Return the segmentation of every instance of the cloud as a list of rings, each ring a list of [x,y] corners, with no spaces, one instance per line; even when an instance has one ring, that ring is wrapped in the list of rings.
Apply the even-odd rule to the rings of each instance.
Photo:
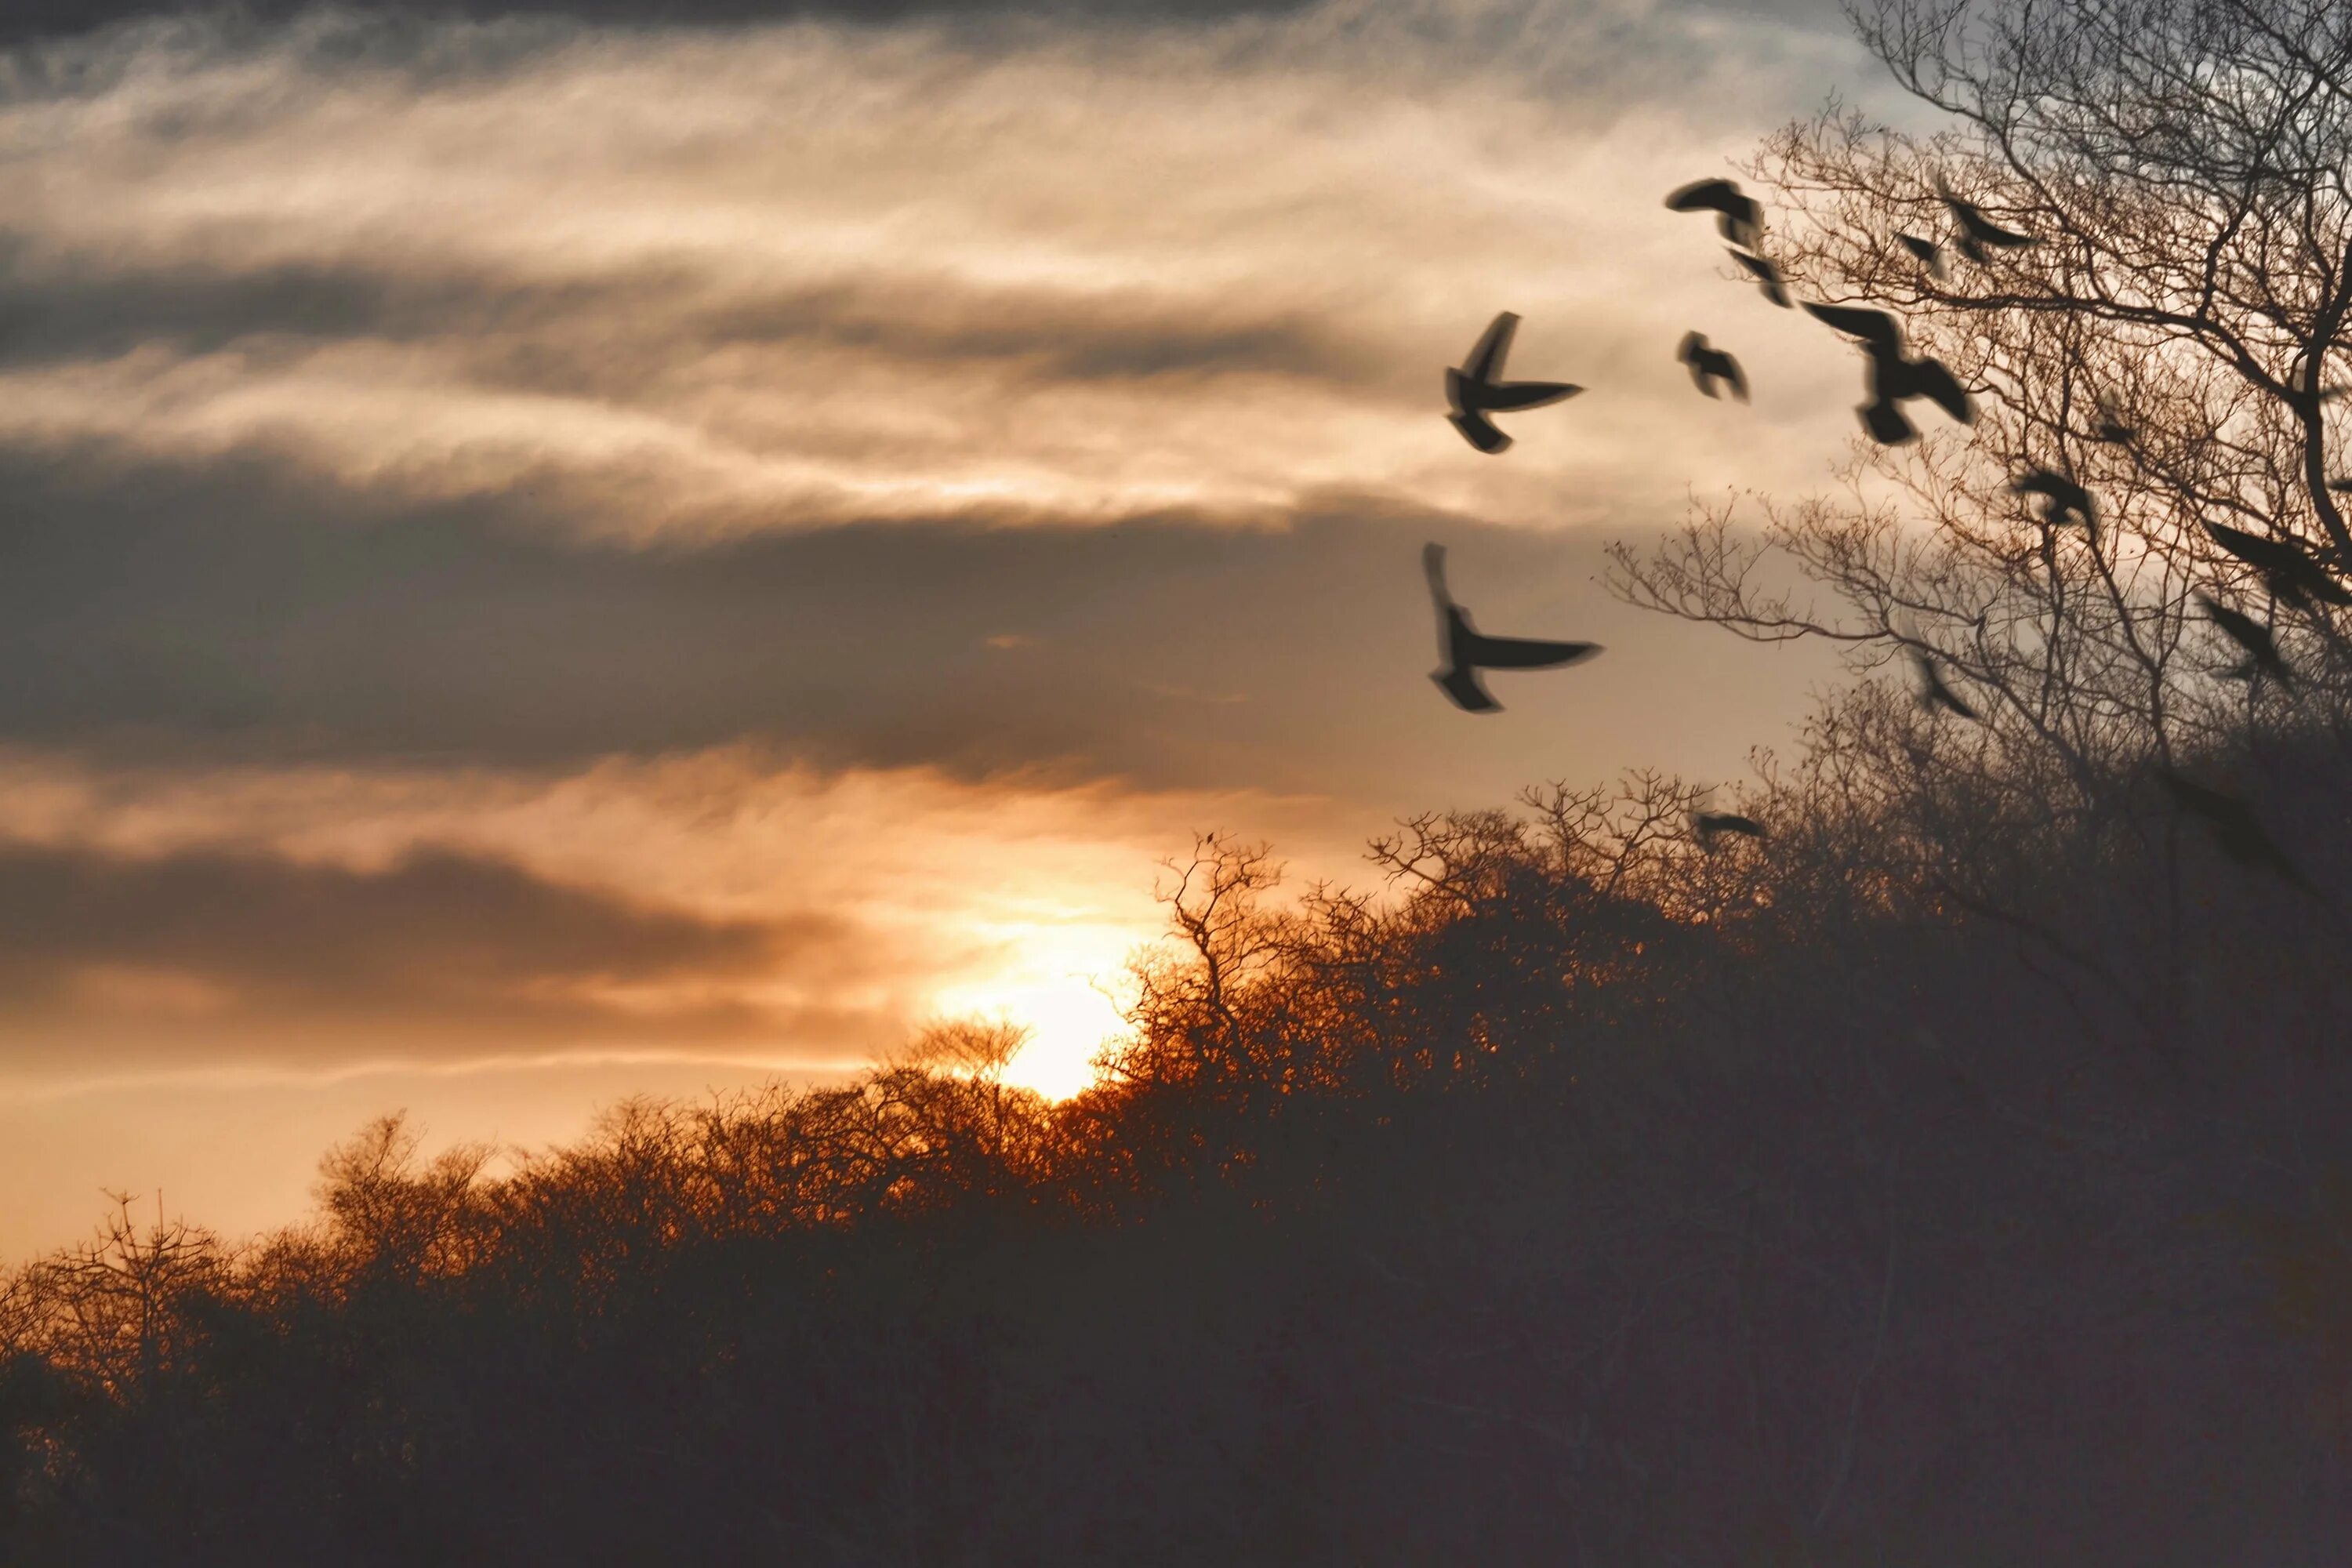
[[[845,991],[877,956],[845,920],[810,913],[751,921],[643,905],[611,890],[562,885],[496,859],[428,848],[371,871],[211,849],[131,858],[86,847],[0,847],[0,1029],[16,1038],[19,1068],[70,1017],[80,1034],[104,1034],[110,1016],[141,1019],[146,1033],[259,1034],[276,1041],[329,1026],[347,1058],[362,1040],[451,1031],[476,1049],[489,1037],[514,1047],[621,1036],[704,1037],[818,1033],[784,1009],[766,1017],[753,1001],[760,989],[820,972]]]
[[[528,499],[426,506],[303,484],[282,466],[246,458],[192,468],[102,451],[39,462],[0,450],[13,518],[0,540],[0,663],[18,673],[0,689],[0,738],[133,760],[324,760],[571,769],[615,753],[647,756],[751,740],[829,768],[938,765],[968,779],[1041,766],[1157,789],[1250,787],[1424,802],[1470,778],[1504,792],[1532,775],[1609,770],[1622,757],[1673,763],[1797,666],[1613,605],[1591,585],[1601,566],[1595,537],[1498,529],[1381,496],[1329,497],[1258,527],[1214,517],[1158,516],[1085,528],[981,517],[739,534],[692,548],[641,549],[575,540],[536,521]],[[1425,689],[1435,645],[1417,552],[1431,536],[1454,542],[1480,623],[1592,637],[1617,650],[1614,661],[1501,691],[1528,718],[1465,724]],[[1717,766],[1773,733],[1750,721],[1703,747]],[[1549,742],[1525,729],[1573,717],[1581,738]],[[1670,704],[1688,727],[1678,741],[1658,714]],[[1705,692],[1678,689],[1711,662]]]
[[[1240,15],[1296,10],[1307,0],[375,0],[375,4],[347,7],[427,20],[546,17],[597,26],[666,26],[767,25],[807,17],[878,27],[910,22],[1028,16],[1070,22],[1176,23],[1211,21]],[[213,15],[227,9],[219,0],[16,0],[0,22],[0,44],[70,36],[132,20]],[[248,23],[279,22],[319,8],[320,0],[238,0],[233,15]]]

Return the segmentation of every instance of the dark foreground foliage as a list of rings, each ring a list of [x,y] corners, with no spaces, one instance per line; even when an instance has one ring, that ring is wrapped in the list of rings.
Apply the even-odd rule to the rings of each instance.
[[[1989,915],[1939,891],[1922,838],[1815,778],[1763,799],[1773,838],[1703,849],[1683,827],[1687,795],[1651,780],[1608,798],[1554,793],[1518,814],[1423,819],[1376,849],[1389,885],[1378,901],[1323,889],[1278,907],[1263,858],[1212,840],[1171,900],[1180,950],[1152,967],[1104,1088],[1061,1106],[997,1083],[1005,1038],[950,1028],[847,1088],[767,1092],[721,1107],[625,1106],[583,1143],[493,1180],[474,1152],[423,1162],[395,1120],[331,1155],[314,1225],[247,1247],[122,1215],[102,1239],[22,1269],[0,1301],[0,1559],[13,1564],[821,1563],[2333,1563],[2352,1536],[2352,1004],[2338,901],[2352,896],[2346,751],[2313,734],[2260,798],[2318,893],[2218,858],[2142,780],[2102,823],[2047,825],[2034,858],[2058,868]]]

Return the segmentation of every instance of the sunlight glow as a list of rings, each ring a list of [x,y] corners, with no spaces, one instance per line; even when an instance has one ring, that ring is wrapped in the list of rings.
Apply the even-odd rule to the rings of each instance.
[[[978,1011],[1031,1029],[1031,1038],[1005,1072],[1005,1082],[1034,1090],[1053,1100],[1066,1099],[1083,1091],[1096,1080],[1092,1059],[1108,1040],[1121,1031],[1124,1023],[1112,999],[1084,976],[1073,975],[1064,980],[991,992],[989,1005]]]

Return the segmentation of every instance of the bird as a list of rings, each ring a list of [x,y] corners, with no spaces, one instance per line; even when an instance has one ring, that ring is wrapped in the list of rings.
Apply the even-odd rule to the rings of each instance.
[[[1972,721],[1979,721],[1979,713],[1954,693],[1943,679],[1934,660],[1926,652],[1915,650],[1912,656],[1922,682],[1919,700],[1922,706],[1930,710],[1942,707],[1962,718]]]
[[[1720,234],[1743,249],[1754,250],[1762,230],[1762,210],[1755,200],[1746,195],[1735,182],[1720,177],[1691,183],[1675,190],[1665,198],[1665,206],[1677,212],[1717,211]]]
[[[1717,397],[1717,382],[1727,383],[1734,395],[1739,402],[1748,403],[1749,395],[1747,381],[1736,359],[1728,353],[1713,348],[1702,333],[1687,331],[1677,351],[1677,360],[1688,367],[1695,384],[1710,399]]]
[[[2291,672],[2278,651],[2270,627],[2200,592],[2197,597],[2207,616],[2250,656],[2242,673],[2249,677],[2257,670],[2273,674],[2284,686],[2294,686]]]
[[[1440,646],[1444,666],[1430,677],[1457,706],[1470,712],[1492,712],[1501,708],[1478,680],[1479,669],[1531,669],[1554,668],[1580,662],[1602,651],[1598,644],[1491,637],[1475,631],[1466,612],[1453,601],[1444,580],[1444,547],[1433,542],[1425,545],[1423,562],[1440,621]]]
[[[1916,258],[1925,265],[1931,278],[1939,282],[1946,280],[1948,271],[1943,248],[1938,243],[1905,233],[1897,233],[1895,237]]]
[[[2012,481],[2011,488],[2014,494],[2042,496],[2045,503],[2040,513],[2042,521],[2057,527],[2075,522],[2089,531],[2095,531],[2094,505],[2090,493],[2072,479],[2046,468],[2036,468]]]
[[[1704,845],[1711,848],[1717,835],[1727,832],[1759,839],[1766,837],[1766,832],[1762,826],[1750,817],[1739,814],[1696,811],[1692,814],[1691,824]]]
[[[2096,398],[2100,419],[2095,430],[2095,437],[2103,442],[2122,443],[2134,439],[2137,433],[2136,427],[2125,423],[2118,406],[2110,397],[2103,394]]]
[[[1939,176],[1937,182],[1938,192],[1959,227],[1955,246],[1972,261],[1981,264],[1987,260],[1987,248],[2010,249],[2034,246],[2040,241],[2034,237],[2004,229],[1985,217],[1977,207],[1958,196]]]
[[[1976,414],[1971,397],[1944,364],[1932,357],[1906,357],[1901,327],[1892,316],[1875,310],[1826,305],[1804,300],[1804,310],[1833,329],[1860,339],[1870,365],[1869,384],[1871,401],[1856,407],[1865,429],[1884,445],[1901,445],[1916,437],[1917,431],[1897,405],[1906,399],[1928,398],[1962,424],[1973,424]]]
[[[2205,819],[2220,849],[2242,865],[2270,868],[2306,891],[2315,891],[2292,860],[2265,832],[2249,806],[2235,796],[2198,784],[2160,763],[2154,770],[2179,806]]]
[[[2352,605],[2352,595],[2292,539],[2264,539],[2230,526],[2207,521],[2202,525],[2208,534],[2225,551],[2256,570],[2276,597],[2301,605],[2315,598],[2336,605]]]
[[[1780,272],[1776,264],[1762,257],[1739,249],[1727,247],[1733,259],[1759,280],[1759,289],[1773,304],[1784,309],[1791,308],[1791,302]]]
[[[1506,310],[1497,315],[1474,346],[1461,368],[1446,370],[1446,395],[1452,410],[1447,418],[1475,449],[1490,455],[1498,454],[1512,445],[1512,438],[1491,423],[1489,414],[1529,409],[1565,400],[1582,391],[1580,385],[1554,382],[1505,382],[1498,380],[1520,317]]]

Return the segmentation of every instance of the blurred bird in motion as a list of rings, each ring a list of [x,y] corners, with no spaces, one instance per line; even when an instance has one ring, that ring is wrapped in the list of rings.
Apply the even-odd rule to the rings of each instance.
[[[2040,520],[2053,526],[2078,525],[2089,531],[2095,531],[2095,510],[2091,494],[2073,479],[2046,468],[2035,468],[2011,481],[2012,494],[2042,497],[2043,504],[2039,512]]]
[[[1912,255],[1923,264],[1933,279],[1941,283],[1948,278],[1948,268],[1942,247],[1938,243],[1905,233],[1899,233],[1895,237]]]
[[[1958,227],[1955,246],[1974,263],[1986,263],[1989,250],[2022,248],[2039,244],[2036,237],[2002,228],[1987,218],[1978,207],[1958,196],[1939,175],[1937,188]]]
[[[1504,382],[1499,380],[1520,317],[1507,310],[1497,315],[1481,336],[1460,368],[1445,371],[1446,395],[1452,410],[1447,418],[1475,449],[1490,455],[1498,454],[1512,445],[1512,438],[1486,417],[1490,414],[1527,410],[1562,401],[1581,392],[1581,386],[1559,382]]]
[[[1687,331],[1677,351],[1676,359],[1687,367],[1696,387],[1710,399],[1717,397],[1717,383],[1727,384],[1736,399],[1745,404],[1750,395],[1745,376],[1736,359],[1727,353],[1711,347],[1704,334]]]
[[[2230,858],[2251,868],[2272,869],[2306,892],[2316,894],[2316,889],[2267,833],[2246,803],[2232,795],[2197,784],[2159,763],[2154,771],[2179,807],[2205,820],[2218,847]]]
[[[1735,182],[1720,177],[1696,182],[1680,187],[1666,196],[1665,206],[1678,212],[1713,211],[1718,214],[1718,230],[1724,237],[1743,249],[1755,250],[1763,228],[1760,205],[1744,194]]]
[[[1920,681],[1919,702],[1931,711],[1940,707],[1966,720],[1979,721],[1979,713],[1957,695],[1944,680],[1935,661],[1925,651],[1914,650],[1912,656]]]
[[[1886,312],[1863,308],[1823,305],[1808,300],[1803,309],[1832,328],[1860,340],[1869,365],[1867,385],[1871,400],[1856,408],[1866,431],[1885,445],[1901,445],[1916,437],[1917,430],[1900,408],[1900,402],[1921,398],[1934,402],[1959,423],[1972,425],[1976,416],[1972,398],[1944,364],[1932,357],[1906,355],[1902,326]]]
[[[1424,569],[1439,618],[1439,639],[1444,666],[1431,677],[1458,707],[1471,712],[1491,712],[1501,709],[1477,679],[1479,669],[1535,669],[1561,667],[1581,661],[1601,651],[1598,644],[1492,637],[1475,631],[1466,612],[1453,600],[1444,581],[1444,547],[1433,542],[1423,548]]]
[[[1712,848],[1718,835],[1728,833],[1762,840],[1767,835],[1763,826],[1750,817],[1738,814],[1698,811],[1692,814],[1691,824],[1705,847]]]
[[[2292,538],[2264,539],[2228,525],[2207,521],[2201,526],[2221,549],[2255,570],[2276,598],[2307,608],[2312,599],[2339,605],[2352,605],[2352,592],[2348,592]]]
[[[2248,655],[2247,663],[2232,675],[2250,679],[2257,671],[2273,675],[2283,686],[2293,688],[2292,674],[2277,649],[2272,628],[2202,593],[2196,595],[2207,616]]]

